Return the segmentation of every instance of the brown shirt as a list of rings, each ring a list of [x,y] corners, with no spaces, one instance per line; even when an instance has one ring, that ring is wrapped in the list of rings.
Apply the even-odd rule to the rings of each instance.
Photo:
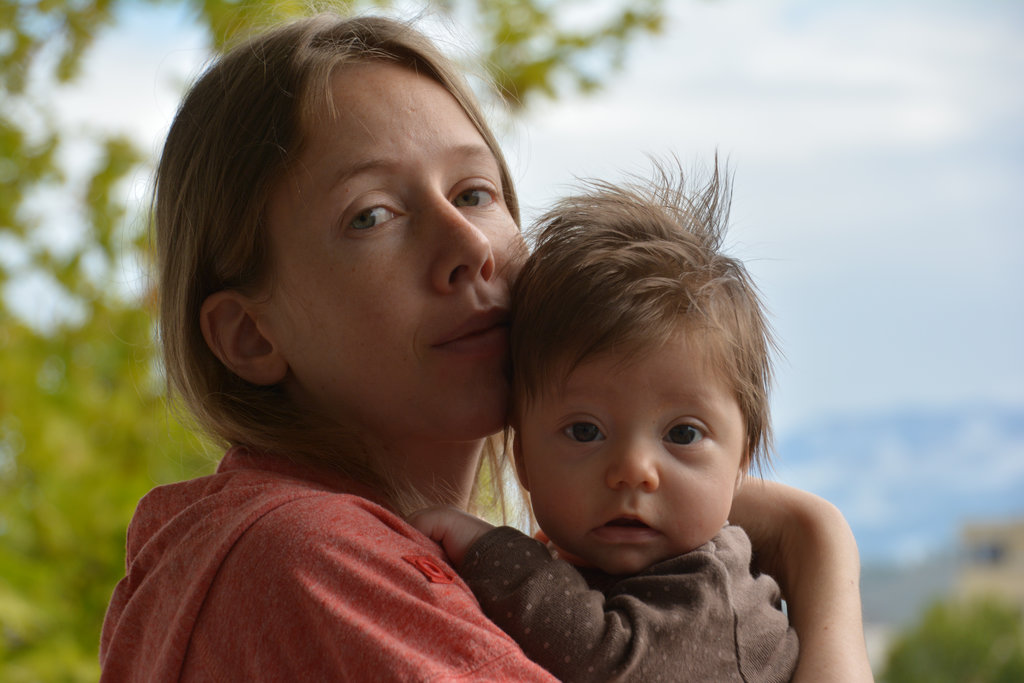
[[[462,573],[488,616],[520,643],[526,654],[564,681],[701,681],[788,682],[796,665],[798,646],[796,635],[780,608],[780,592],[775,581],[765,575],[755,577],[750,573],[751,543],[739,527],[725,526],[710,542],[684,555],[657,564],[636,575],[613,576],[591,569],[580,569],[552,557],[546,546],[514,529],[504,526],[486,534],[468,550]]]

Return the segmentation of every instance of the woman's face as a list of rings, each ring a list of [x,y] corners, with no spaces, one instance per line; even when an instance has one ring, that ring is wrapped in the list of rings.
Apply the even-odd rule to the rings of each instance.
[[[521,235],[504,201],[499,166],[485,142],[451,94],[435,81],[395,64],[373,63],[343,67],[332,80],[337,116],[318,118],[294,169],[270,197],[268,218],[274,277],[258,325],[288,362],[285,385],[292,398],[387,446],[424,442],[477,440],[502,428],[505,417],[508,283],[511,255],[519,253]]]

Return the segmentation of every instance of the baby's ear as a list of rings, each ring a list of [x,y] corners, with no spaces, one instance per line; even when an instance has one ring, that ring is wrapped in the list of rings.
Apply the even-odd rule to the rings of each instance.
[[[519,431],[514,429],[513,432],[513,461],[515,465],[518,478],[523,488],[529,491],[529,484],[522,451],[522,441]]]
[[[250,298],[236,291],[222,290],[211,295],[204,301],[200,313],[201,330],[208,347],[226,367],[243,379],[257,385],[272,385],[284,380],[288,367],[287,361],[273,341],[264,334],[260,327],[255,304]]]

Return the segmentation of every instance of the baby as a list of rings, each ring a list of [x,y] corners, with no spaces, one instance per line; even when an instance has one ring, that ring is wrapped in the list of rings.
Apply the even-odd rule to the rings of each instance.
[[[535,246],[512,290],[511,336],[513,449],[516,469],[547,545],[508,527],[497,527],[451,508],[434,508],[413,515],[412,524],[441,544],[490,617],[521,644],[526,654],[565,681],[637,680],[788,681],[797,661],[797,637],[780,608],[780,591],[771,577],[751,575],[751,546],[744,531],[727,523],[733,497],[747,471],[764,463],[770,441],[768,391],[771,380],[771,335],[756,289],[743,265],[720,250],[730,195],[717,169],[706,186],[694,194],[660,166],[653,181],[620,187],[598,181],[560,202],[538,222]]]

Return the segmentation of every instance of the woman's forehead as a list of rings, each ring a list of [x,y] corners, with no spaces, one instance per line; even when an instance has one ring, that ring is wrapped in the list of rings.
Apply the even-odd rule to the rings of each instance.
[[[410,153],[421,151],[448,156],[458,155],[470,160],[496,162],[493,152],[454,96],[439,82],[402,65],[389,62],[366,62],[344,66],[336,70],[331,79],[332,106],[330,112],[320,111],[307,118],[303,163],[342,165],[336,172],[340,175],[350,175],[400,162]]]

